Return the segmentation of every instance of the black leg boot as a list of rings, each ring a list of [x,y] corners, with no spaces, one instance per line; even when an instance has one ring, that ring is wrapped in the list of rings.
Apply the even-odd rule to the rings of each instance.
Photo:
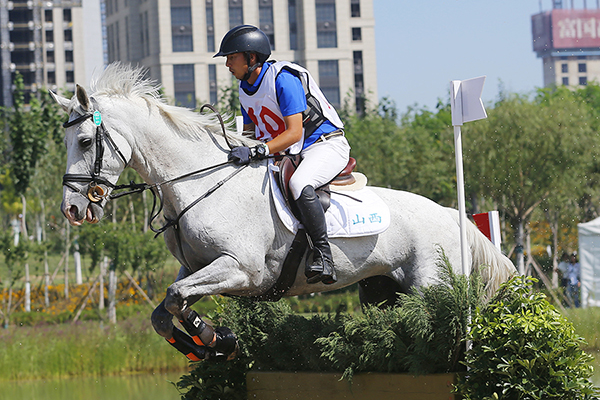
[[[312,263],[307,263],[305,273],[309,284],[321,282],[325,284],[334,284],[337,280],[330,247],[327,235],[327,229],[324,210],[315,192],[313,187],[309,185],[302,190],[300,197],[295,201],[300,214],[301,220],[311,240],[313,247],[313,252]]]

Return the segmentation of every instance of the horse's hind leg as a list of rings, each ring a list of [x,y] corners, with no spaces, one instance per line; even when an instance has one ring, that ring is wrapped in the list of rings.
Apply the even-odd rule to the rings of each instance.
[[[364,280],[359,281],[359,298],[362,306],[369,305],[377,306],[381,308],[393,307],[398,299],[398,293],[401,292],[401,288],[399,284],[391,278],[383,275],[379,275],[363,279]]]

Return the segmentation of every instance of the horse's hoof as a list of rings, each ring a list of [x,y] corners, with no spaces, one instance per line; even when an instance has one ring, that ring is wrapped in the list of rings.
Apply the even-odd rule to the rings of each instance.
[[[217,338],[214,347],[211,348],[211,353],[214,352],[214,357],[221,358],[225,357],[228,360],[232,360],[236,358],[239,353],[239,346],[237,336],[229,328],[225,327],[219,327],[215,329],[215,333]]]
[[[240,352],[239,346],[237,342],[236,344],[235,349],[228,357],[227,355],[227,361],[231,361],[237,358]]]

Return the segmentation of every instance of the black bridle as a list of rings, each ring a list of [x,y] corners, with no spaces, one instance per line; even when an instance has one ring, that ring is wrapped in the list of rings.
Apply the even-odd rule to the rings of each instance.
[[[96,126],[95,143],[96,156],[93,169],[90,175],[76,174],[63,174],[63,185],[68,187],[77,192],[81,192],[80,188],[77,187],[71,182],[84,183],[88,184],[87,196],[90,201],[96,203],[106,198],[106,191],[99,185],[104,185],[113,189],[117,187],[107,179],[101,176],[104,151],[104,137],[108,141],[124,163],[125,168],[129,163],[114,141],[102,120],[101,114],[98,110],[86,113],[74,119],[63,124],[63,128],[67,128],[79,124],[91,118]]]

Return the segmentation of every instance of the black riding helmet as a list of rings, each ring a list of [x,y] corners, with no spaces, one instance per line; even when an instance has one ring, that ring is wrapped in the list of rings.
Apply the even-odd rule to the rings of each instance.
[[[219,52],[213,57],[224,56],[236,53],[243,53],[252,52],[257,54],[259,63],[263,63],[267,60],[271,53],[271,49],[269,40],[265,33],[256,27],[251,25],[240,25],[232,29],[226,34],[222,40]]]
[[[248,67],[248,71],[242,79],[244,81],[248,79],[253,71],[259,67],[267,60],[271,53],[271,49],[269,40],[265,33],[256,27],[251,25],[241,25],[230,30],[224,37],[221,43],[219,52],[212,57],[225,56],[236,53],[244,53]],[[250,54],[254,52],[257,56],[257,63],[250,65],[251,59]]]

